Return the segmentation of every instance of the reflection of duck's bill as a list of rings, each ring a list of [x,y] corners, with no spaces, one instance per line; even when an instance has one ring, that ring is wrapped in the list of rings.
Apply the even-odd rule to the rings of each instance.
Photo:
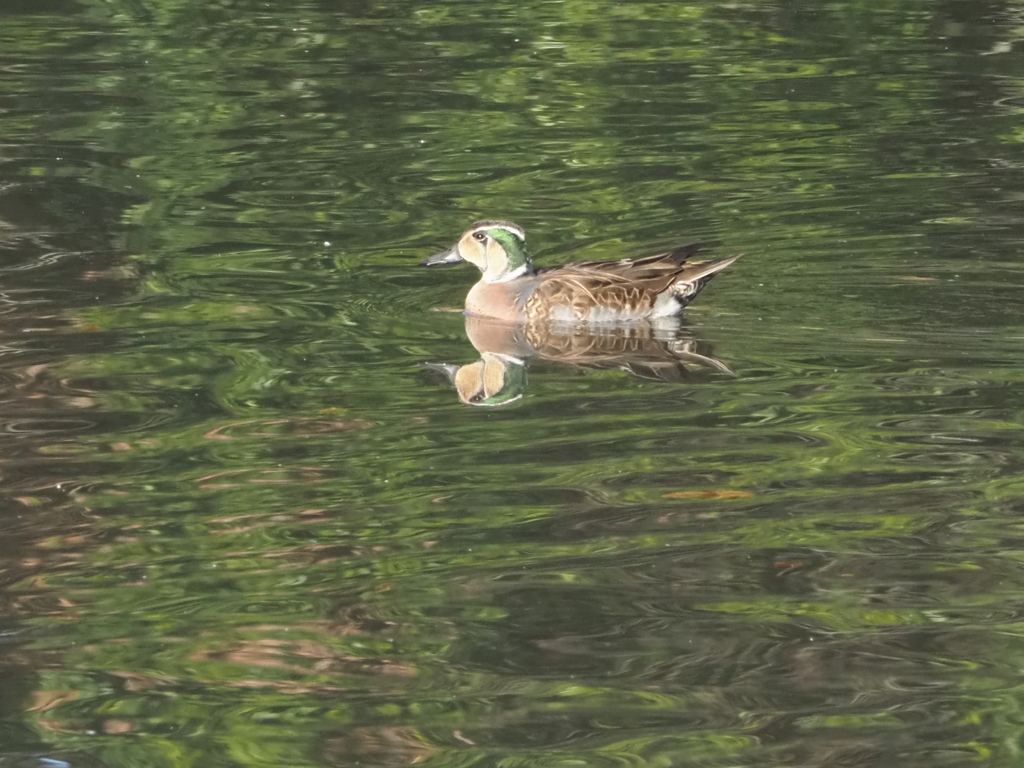
[[[447,378],[449,382],[454,384],[454,378],[460,366],[452,364],[424,362],[422,365],[425,369],[441,373]]]
[[[419,262],[421,266],[431,266],[458,263],[464,261],[458,251],[457,245],[453,247],[424,259]]]

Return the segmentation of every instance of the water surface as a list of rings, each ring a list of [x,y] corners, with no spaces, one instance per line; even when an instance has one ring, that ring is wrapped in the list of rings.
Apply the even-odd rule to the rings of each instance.
[[[0,685],[0,765],[9,766],[854,766],[1017,765],[1021,739],[1024,464],[1021,287],[1024,6],[1010,1],[675,2],[227,3],[45,0],[0,8]],[[670,381],[552,359],[529,361],[508,404],[486,409],[463,404],[441,368],[480,361],[458,308],[475,277],[472,269],[420,270],[416,261],[452,243],[469,221],[497,216],[525,226],[537,264],[643,255],[690,241],[715,241],[714,255],[744,254],[686,310],[671,338],[716,361]]]

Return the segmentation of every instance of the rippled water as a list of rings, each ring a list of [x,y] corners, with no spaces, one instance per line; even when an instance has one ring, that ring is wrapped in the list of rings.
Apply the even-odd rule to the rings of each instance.
[[[0,9],[0,766],[816,766],[1017,765],[1020,758],[1024,481],[1021,287],[1024,6],[1017,2],[599,2],[286,4],[43,0]],[[417,260],[451,244],[470,221],[496,216],[523,224],[538,264],[643,255],[686,242],[715,241],[713,255],[744,254],[685,311],[678,329],[555,340],[521,368],[491,354],[511,339],[469,326],[457,309],[476,276],[471,267],[423,270]],[[478,408],[452,378],[500,381],[500,407]],[[569,344],[621,355],[570,360],[555,351]]]

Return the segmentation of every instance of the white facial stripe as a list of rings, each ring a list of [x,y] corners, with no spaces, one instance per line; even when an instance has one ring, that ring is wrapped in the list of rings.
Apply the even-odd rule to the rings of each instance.
[[[519,239],[525,241],[525,232],[515,225],[503,224],[493,224],[478,227],[473,230],[474,234],[478,232],[486,232],[493,229],[502,229],[514,235]]]

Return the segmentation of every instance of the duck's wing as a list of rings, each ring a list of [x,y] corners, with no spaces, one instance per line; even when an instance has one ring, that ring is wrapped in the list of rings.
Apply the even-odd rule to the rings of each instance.
[[[700,244],[691,244],[667,252],[641,258],[606,261],[596,261],[578,262],[562,266],[537,269],[537,275],[554,276],[558,274],[578,273],[597,278],[603,278],[614,281],[619,280],[657,280],[674,275],[685,265],[689,258],[702,250],[704,246]]]
[[[570,310],[573,316],[579,319],[591,316],[591,311],[596,308],[606,311],[611,319],[627,319],[646,316],[652,309],[659,295],[669,291],[678,298],[681,306],[690,301],[716,273],[736,260],[738,256],[718,261],[687,261],[700,250],[701,245],[688,245],[673,251],[637,259],[585,262],[538,270],[536,288],[527,303],[527,313],[531,318],[560,316]]]

